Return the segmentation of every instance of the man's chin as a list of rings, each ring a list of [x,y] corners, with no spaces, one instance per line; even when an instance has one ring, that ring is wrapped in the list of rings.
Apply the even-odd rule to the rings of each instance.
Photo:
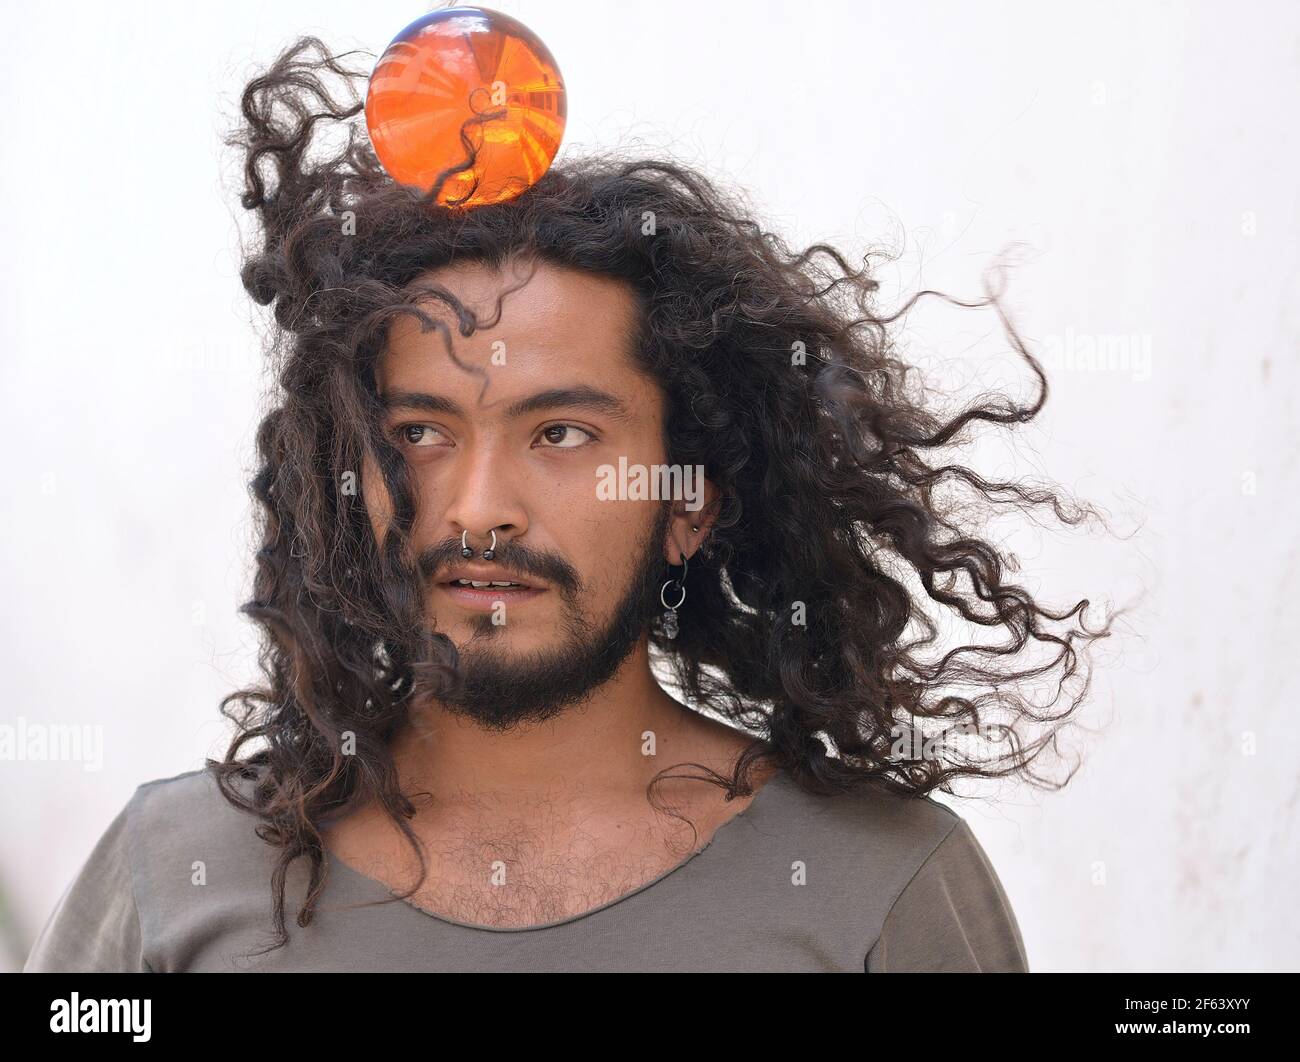
[[[489,729],[506,730],[517,726],[540,723],[552,719],[591,696],[592,688],[558,690],[535,671],[526,667],[484,666],[468,661],[463,664],[464,683],[455,695],[445,698],[442,704],[453,714],[469,719]]]
[[[460,654],[461,688],[443,700],[446,708],[455,714],[472,719],[491,729],[506,729],[518,725],[544,722],[589,701],[595,692],[615,675],[635,649],[639,637],[629,638],[625,629],[621,637],[606,636],[588,642],[557,639],[556,644],[531,647],[514,642],[497,646],[471,640]]]

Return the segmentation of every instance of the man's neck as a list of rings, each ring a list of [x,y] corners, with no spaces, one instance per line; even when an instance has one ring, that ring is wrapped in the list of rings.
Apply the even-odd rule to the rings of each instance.
[[[698,766],[672,771],[647,800],[647,786],[661,770],[681,764],[698,764],[728,778],[751,736],[688,709],[661,690],[640,650],[587,701],[546,722],[503,733],[486,730],[437,706],[422,712],[392,742],[400,788],[414,803],[417,815],[408,823],[437,872],[423,884],[417,905],[446,917],[495,925],[532,924],[586,910],[660,874],[709,841],[720,824],[744,810],[772,775],[772,764],[760,761],[750,776],[755,793],[729,801],[720,787],[698,779]],[[399,890],[412,889],[421,877],[408,845],[383,809],[372,803],[324,826],[328,848],[348,865]],[[490,887],[487,868],[502,860],[509,864],[513,892]],[[613,881],[607,893],[592,894],[591,881]]]

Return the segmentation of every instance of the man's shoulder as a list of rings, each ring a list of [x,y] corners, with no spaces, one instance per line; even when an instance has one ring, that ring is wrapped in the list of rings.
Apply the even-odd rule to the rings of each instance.
[[[222,790],[213,768],[203,767],[163,778],[152,779],[138,785],[129,803],[131,821],[134,829],[146,828],[152,831],[164,831],[173,838],[192,836],[211,836],[214,830],[237,825],[246,833],[252,821],[251,814],[235,806]],[[229,776],[228,787],[246,799],[250,796],[254,779],[247,776]],[[260,777],[261,769],[251,767],[249,774],[255,771]]]
[[[121,816],[144,956],[151,969],[167,972],[196,969],[229,969],[233,954],[245,952],[264,932],[276,869],[282,851],[263,840],[257,831],[267,820],[230,800],[214,767],[207,766],[139,784]],[[265,776],[265,767],[252,767],[244,774],[225,774],[224,785],[239,799],[251,801],[257,781]],[[292,869],[285,882],[295,898],[303,881]]]
[[[867,780],[851,790],[833,795],[818,794],[803,788],[788,776],[782,779],[791,796],[786,806],[793,821],[810,840],[879,858],[884,853],[893,860],[920,864],[963,821],[957,813],[931,797],[900,792],[877,780]]]
[[[235,805],[222,790],[213,769],[206,767],[140,783],[128,803],[125,816],[132,865],[144,898],[161,900],[193,882],[222,881],[232,884],[256,872],[260,881],[272,858],[272,849],[254,832],[261,818]],[[237,795],[249,799],[254,779],[233,776],[227,784]]]
[[[773,802],[771,814],[756,824],[762,835],[763,858],[800,872],[811,893],[818,896],[820,910],[841,910],[850,924],[878,929],[890,907],[922,867],[965,822],[957,813],[928,796],[908,795],[873,779],[841,794],[827,795],[810,791],[783,775],[783,798]]]

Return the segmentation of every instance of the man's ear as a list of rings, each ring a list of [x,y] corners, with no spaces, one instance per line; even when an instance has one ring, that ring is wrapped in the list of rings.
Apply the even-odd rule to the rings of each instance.
[[[673,565],[681,565],[683,553],[689,559],[694,556],[706,539],[719,514],[721,505],[721,491],[712,482],[700,475],[703,486],[701,498],[675,499],[664,546],[666,560]]]

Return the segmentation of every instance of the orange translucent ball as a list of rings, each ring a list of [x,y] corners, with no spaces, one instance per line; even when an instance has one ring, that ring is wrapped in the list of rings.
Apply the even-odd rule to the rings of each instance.
[[[546,172],[558,151],[566,123],[566,95],[556,62],[538,37],[514,18],[482,7],[455,7],[432,12],[407,26],[386,48],[371,77],[365,105],[367,127],[379,162],[397,183],[416,187],[427,195],[441,173],[470,161],[471,151],[462,141],[463,134],[474,151],[475,165],[445,178],[435,200],[441,204],[473,207],[510,200],[521,194]]]

